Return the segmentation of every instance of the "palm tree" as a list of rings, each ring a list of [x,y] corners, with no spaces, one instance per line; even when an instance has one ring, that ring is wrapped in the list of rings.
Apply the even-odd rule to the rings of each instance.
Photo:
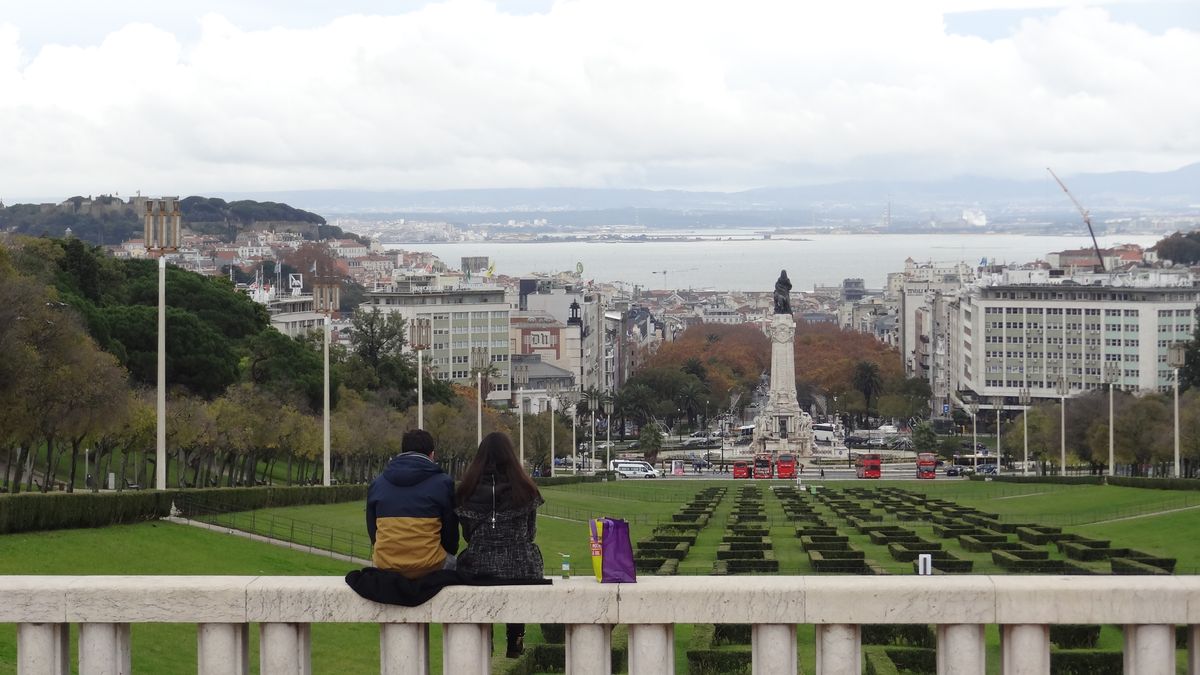
[[[859,361],[855,366],[853,378],[853,382],[855,389],[862,393],[866,402],[866,407],[869,412],[872,408],[872,401],[878,397],[882,390],[882,382],[879,372],[878,365],[870,361]]]
[[[689,425],[694,428],[698,410],[702,407],[708,396],[708,390],[702,383],[697,380],[689,380],[680,390],[676,399],[680,406],[686,413]]]

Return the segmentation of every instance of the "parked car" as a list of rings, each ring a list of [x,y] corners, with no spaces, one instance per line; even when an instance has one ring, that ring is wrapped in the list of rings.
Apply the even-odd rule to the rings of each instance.
[[[978,467],[978,473],[981,475],[998,475],[999,471],[997,465],[993,464],[983,464]]]
[[[955,477],[963,475],[960,467],[956,465],[951,465],[946,467],[945,472],[945,476],[950,477]]]

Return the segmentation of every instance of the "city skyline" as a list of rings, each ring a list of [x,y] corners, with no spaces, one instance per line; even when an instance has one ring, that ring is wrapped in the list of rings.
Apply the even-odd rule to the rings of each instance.
[[[1064,175],[1125,170],[1167,172],[1200,160],[1200,138],[1193,131],[1200,96],[1190,84],[1200,78],[1200,10],[1183,2],[1043,2],[984,0],[908,5],[872,1],[810,8],[781,4],[554,2],[355,2],[338,11],[312,4],[177,3],[166,9],[131,0],[97,7],[61,0],[9,11],[0,23],[0,121],[16,141],[6,148],[0,182],[5,203],[78,193],[156,194],[324,189],[419,190],[553,186],[735,190],[754,187],[972,174],[1011,179],[1040,178],[1048,164]]]

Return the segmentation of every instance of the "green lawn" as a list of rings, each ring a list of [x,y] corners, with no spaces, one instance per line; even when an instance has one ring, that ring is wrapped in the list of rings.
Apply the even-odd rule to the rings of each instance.
[[[191,528],[158,522],[132,526],[0,536],[0,574],[341,574],[353,566],[328,559]],[[1200,518],[1200,496],[1194,493],[1101,486],[1058,486],[944,480],[935,481],[830,481],[823,489],[894,487],[954,501],[1013,520],[1068,526],[1066,530],[1179,560],[1178,573],[1195,573],[1200,554],[1200,540],[1180,534],[1196,531]],[[739,487],[756,484],[749,481],[688,481],[630,481],[542,488],[547,504],[539,511],[538,540],[549,574],[558,575],[563,553],[569,554],[574,575],[591,574],[587,518],[605,515],[629,519],[634,541],[648,536],[702,488],[717,485],[728,487],[724,500],[679,568],[680,574],[708,575]],[[270,509],[239,515],[239,526],[252,523],[255,530],[320,546],[328,538],[337,549],[367,557],[362,503]],[[374,672],[378,666],[377,627],[358,625],[321,625],[313,627],[313,672]],[[137,672],[183,672],[195,667],[195,627],[183,625],[134,626],[134,667]],[[794,525],[784,520],[780,500],[760,481],[776,556],[784,574],[810,574],[814,572],[794,535]],[[875,545],[822,504],[817,509],[871,559],[892,574],[912,574],[912,564],[893,561],[884,546]],[[902,522],[922,537],[939,542],[955,555],[973,560],[975,573],[1000,573],[987,554],[964,551],[956,541],[936,538],[929,523]],[[13,671],[15,632],[11,628],[0,636],[0,673]],[[813,667],[813,628],[802,625],[798,647],[805,673]],[[676,662],[683,673],[692,626],[676,627]],[[988,627],[988,672],[999,672],[998,630]],[[1121,636],[1118,628],[1104,627],[1100,646],[1120,650]],[[440,632],[434,627],[431,648],[434,672],[440,670]],[[539,640],[539,630],[530,626],[530,643]],[[502,627],[497,626],[497,640],[503,642]],[[508,662],[497,657],[498,670]]]

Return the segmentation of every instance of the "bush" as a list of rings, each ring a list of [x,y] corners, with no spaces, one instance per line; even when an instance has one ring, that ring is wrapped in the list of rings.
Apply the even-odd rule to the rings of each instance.
[[[543,638],[547,643],[558,644],[565,644],[565,624],[553,624],[541,623],[540,627]]]
[[[884,649],[889,659],[903,672],[920,673],[936,673],[936,650],[931,648],[909,647],[888,647]]]
[[[1051,672],[1057,675],[1121,675],[1123,671],[1123,653],[1118,651],[1084,650],[1055,650],[1050,653],[1051,661]]]
[[[862,628],[862,645],[903,645],[916,647],[931,648],[936,647],[936,636],[933,630],[929,625],[921,624],[864,624]]]
[[[1110,561],[1112,574],[1117,575],[1168,575],[1172,572],[1161,567],[1144,562],[1140,560],[1120,557],[1113,557]]]
[[[865,675],[900,675],[900,672],[888,656],[886,650],[870,648],[871,649],[864,649],[864,671]]]
[[[751,644],[752,638],[752,626],[749,624],[714,624],[712,644],[716,645],[725,644],[736,644],[747,645]]]
[[[1050,641],[1060,649],[1094,649],[1098,643],[1101,627],[1097,625],[1071,624],[1050,624]]]
[[[1200,479],[1174,478],[1115,477],[1108,477],[1107,483],[1111,485],[1149,489],[1172,490],[1200,490]]]
[[[51,493],[23,493],[0,496],[0,534],[72,528],[90,528],[157,519],[169,515],[173,504],[185,515],[199,515],[214,507],[224,511],[241,511],[272,507],[366,501],[366,485],[340,485],[331,487],[315,486],[186,489],[154,491]]]
[[[533,478],[534,482],[539,486],[556,486],[583,483],[590,483],[601,482],[601,473],[594,476],[571,476],[539,477]]]

